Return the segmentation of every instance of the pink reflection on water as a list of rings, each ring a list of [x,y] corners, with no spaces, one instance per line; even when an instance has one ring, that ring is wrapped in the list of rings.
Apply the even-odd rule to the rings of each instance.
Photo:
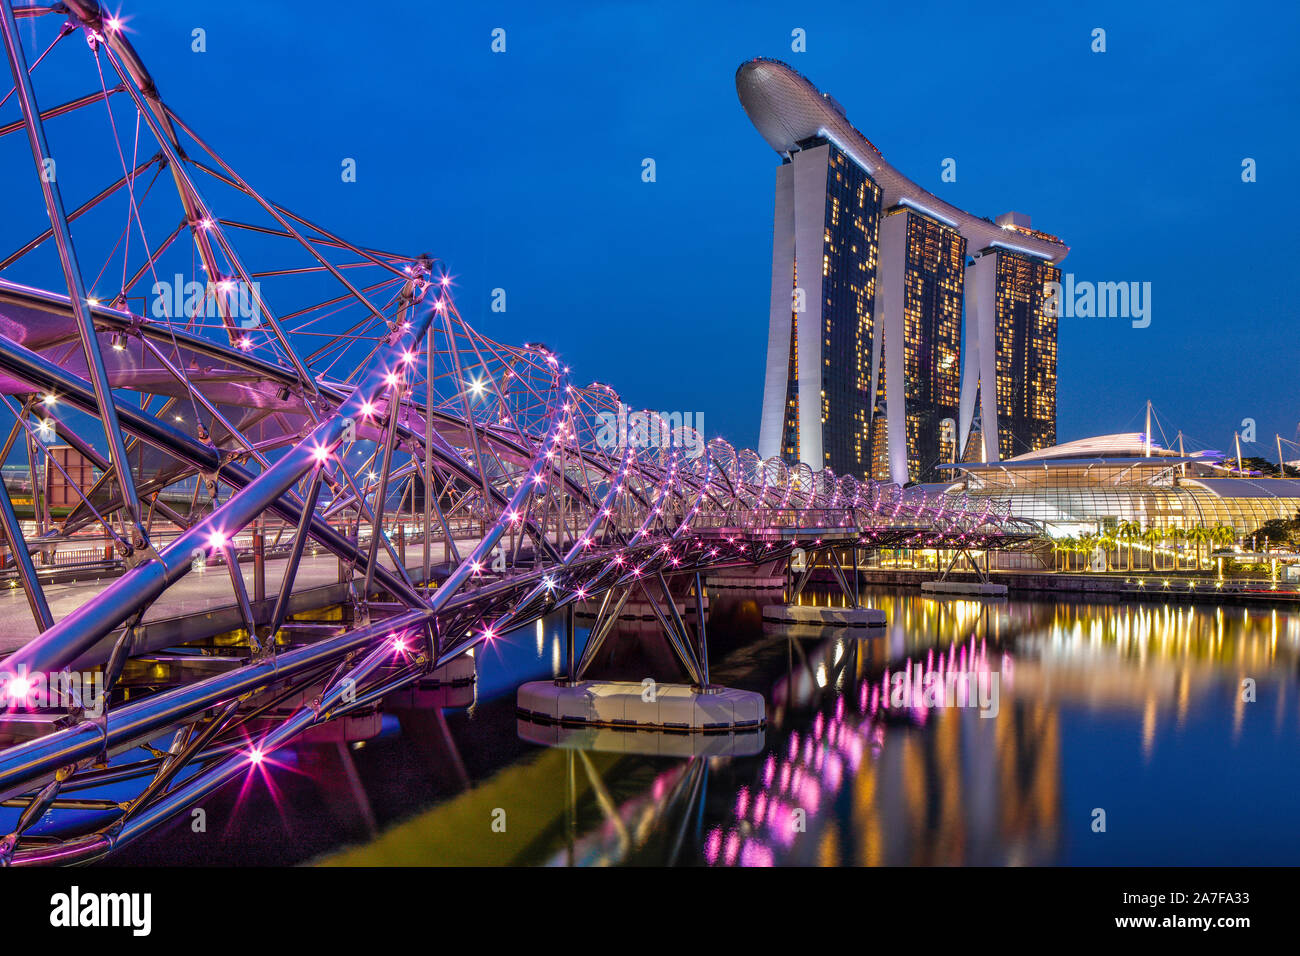
[[[714,827],[708,834],[705,840],[704,849],[705,859],[709,865],[714,865],[717,861],[720,853],[722,841],[722,832],[720,827]]]
[[[739,789],[734,812],[739,828],[727,830],[725,847],[721,828],[712,829],[705,843],[705,858],[712,865],[720,859],[725,865],[766,866],[775,864],[774,846],[789,851],[804,832],[814,832],[813,819],[858,772],[865,760],[879,758],[887,735],[886,717],[890,711],[917,726],[926,726],[935,707],[976,701],[980,681],[989,679],[987,642],[970,637],[965,643],[954,643],[942,650],[928,649],[923,660],[907,658],[876,680],[865,679],[858,688],[859,713],[851,719],[845,718],[846,694],[836,697],[831,718],[823,710],[814,714],[809,731],[790,730],[785,746],[775,742],[761,768],[761,788],[754,792],[748,786]],[[1001,651],[998,656],[1003,678],[1010,678],[1012,656]],[[951,671],[962,672],[950,689],[942,678]],[[900,691],[901,701],[890,699],[895,686]],[[756,828],[754,835],[744,836],[750,826]],[[799,827],[800,815],[808,826]],[[967,672],[967,661],[975,673]]]

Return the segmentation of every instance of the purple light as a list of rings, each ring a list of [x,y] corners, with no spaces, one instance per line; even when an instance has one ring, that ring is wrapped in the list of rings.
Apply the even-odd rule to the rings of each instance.
[[[24,703],[31,692],[33,684],[32,680],[24,676],[17,675],[10,678],[5,687],[5,695],[14,703]]]

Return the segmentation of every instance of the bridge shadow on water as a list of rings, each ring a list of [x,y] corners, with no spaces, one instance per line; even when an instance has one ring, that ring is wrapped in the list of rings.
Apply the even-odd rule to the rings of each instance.
[[[1300,859],[1300,836],[1290,823],[1300,774],[1294,759],[1300,739],[1300,617],[1281,611],[1203,606],[1109,605],[1039,600],[980,602],[877,589],[864,597],[889,615],[885,628],[780,630],[761,623],[761,596],[735,591],[716,598],[708,613],[713,681],[766,695],[767,728],[716,757],[672,757],[669,736],[610,731],[593,746],[542,747],[522,739],[513,693],[520,681],[559,674],[564,666],[564,621],[555,617],[478,650],[476,685],[413,693],[385,703],[377,734],[295,745],[206,801],[201,833],[191,813],[116,855],[115,864],[610,864],[739,865],[1293,863]],[[591,677],[683,679],[658,631],[630,622],[616,652],[597,658]],[[1105,812],[1106,831],[1094,830],[1098,809]],[[830,603],[834,595],[809,594],[806,601]]]

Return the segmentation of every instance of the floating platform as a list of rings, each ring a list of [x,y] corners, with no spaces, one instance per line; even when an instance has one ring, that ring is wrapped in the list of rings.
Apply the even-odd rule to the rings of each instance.
[[[683,758],[692,757],[754,756],[765,749],[765,732],[761,727],[726,733],[673,733],[656,730],[634,730],[606,728],[593,726],[571,727],[551,722],[544,723],[521,717],[517,721],[517,732],[520,739],[532,743],[556,748],[599,752]]]
[[[369,740],[379,735],[382,729],[382,711],[376,707],[368,711],[358,714],[349,714],[333,720],[307,727],[293,740],[293,745],[353,743]]]
[[[473,684],[476,680],[476,658],[468,654],[461,654],[424,677],[418,682],[417,686],[424,689],[446,686],[463,686]]]
[[[702,694],[690,685],[663,683],[655,684],[653,699],[646,700],[646,687],[638,682],[616,681],[580,681],[572,685],[553,681],[533,681],[522,685],[517,692],[517,713],[530,720],[567,726],[584,726],[628,730],[660,730],[678,733],[722,733],[761,727],[765,719],[765,701],[760,693],[728,688],[713,688]]]
[[[411,685],[386,695],[382,700],[386,708],[427,709],[464,707],[472,704],[475,698],[476,668],[476,657],[466,654],[461,654]]]
[[[617,617],[618,621],[658,622],[658,618],[649,602],[638,600],[630,600],[625,602]],[[575,610],[575,617],[581,620],[594,620],[598,614],[600,601],[592,601],[578,604]],[[674,602],[679,615],[685,619],[694,619],[695,613],[694,597],[687,599],[677,598]],[[709,605],[707,592],[702,604],[707,613]],[[660,608],[665,615],[670,615],[665,604],[660,604]]]
[[[839,640],[846,641],[871,639],[883,636],[885,632],[881,627],[875,626],[861,627],[837,625],[809,624],[799,624],[787,622],[762,621],[762,632],[766,637],[796,639],[803,643]]]
[[[768,605],[763,608],[762,617],[763,622],[791,625],[807,625],[841,627],[880,627],[887,623],[886,615],[883,610],[872,608],[850,608],[818,607],[795,605]]]
[[[707,587],[712,589],[752,591],[759,590],[779,590],[783,591],[786,585],[786,577],[782,575],[715,574],[707,576]]]
[[[952,581],[935,581],[923,581],[920,586],[922,591],[926,593],[939,593],[985,597],[1005,597],[1009,591],[1005,585],[992,583]]]

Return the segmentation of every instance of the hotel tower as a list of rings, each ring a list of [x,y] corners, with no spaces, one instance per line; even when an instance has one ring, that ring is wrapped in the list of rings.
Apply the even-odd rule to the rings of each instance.
[[[782,160],[776,170],[768,355],[758,453],[862,478],[903,483],[937,480],[936,466],[961,460],[996,460],[1051,445],[1055,439],[1056,324],[1043,310],[1044,283],[1060,278],[1056,265],[1069,250],[1058,238],[1030,229],[1028,218],[1013,212],[995,222],[971,215],[931,195],[887,164],[877,149],[850,124],[841,105],[777,60],[755,59],[742,65],[735,76],[739,99],[753,124]]]

